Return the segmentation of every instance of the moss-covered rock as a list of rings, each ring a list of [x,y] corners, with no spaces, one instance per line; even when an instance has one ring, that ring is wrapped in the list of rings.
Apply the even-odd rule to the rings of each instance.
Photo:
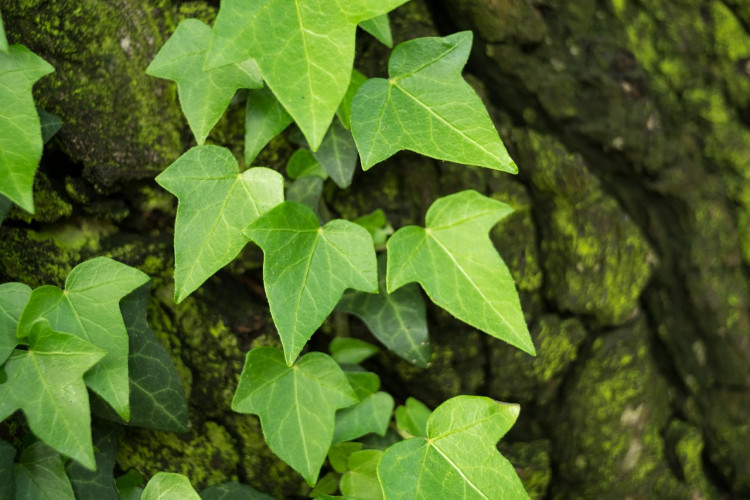
[[[501,440],[499,447],[501,452],[514,466],[531,500],[541,500],[547,497],[548,489],[552,476],[550,457],[550,440],[537,440],[528,442],[515,442],[507,443]]]

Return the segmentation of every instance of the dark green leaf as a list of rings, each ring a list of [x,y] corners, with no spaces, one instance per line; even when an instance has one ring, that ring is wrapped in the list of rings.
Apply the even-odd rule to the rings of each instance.
[[[39,107],[36,108],[39,115],[42,133],[43,143],[47,143],[61,128],[63,124],[62,120],[58,117],[50,113]]]
[[[115,482],[118,491],[120,495],[121,500],[140,500],[142,496],[143,487],[145,480],[141,474],[132,469],[125,474],[117,478]]]
[[[387,430],[391,415],[393,411],[394,403],[393,397],[384,392],[376,392],[361,400],[357,405],[340,410],[336,413],[336,424],[333,442],[338,443],[353,440],[365,435],[373,433],[383,436]]]
[[[11,207],[12,203],[8,198],[0,194],[0,223],[1,225],[4,219]]]
[[[44,443],[39,440],[24,450],[15,469],[16,500],[36,500],[43,499],[68,500],[75,500],[74,493],[65,471],[60,455]]]
[[[427,406],[415,398],[408,397],[404,405],[397,408],[395,413],[396,425],[400,433],[406,437],[422,437],[427,438],[427,422],[432,412]]]
[[[200,492],[200,497],[204,500],[273,500],[273,498],[249,486],[234,482],[228,482],[222,484],[209,487]]]
[[[359,26],[385,45],[390,48],[393,46],[393,42],[389,18],[387,14],[385,14],[362,22]]]
[[[0,285],[0,366],[4,363],[10,355],[18,343],[17,334],[17,324],[22,312],[27,303],[32,292],[30,288],[26,285],[21,283],[7,283]]]
[[[328,178],[328,175],[316,158],[309,150],[303,148],[296,151],[289,160],[286,167],[286,171],[289,178],[296,179],[308,176],[315,176],[324,180]]]
[[[269,447],[283,460],[302,475],[311,487],[315,484],[321,467],[332,442],[336,410],[356,404],[357,398],[338,364],[331,358],[323,353],[315,352],[304,355],[292,366],[287,366],[282,351],[269,347],[259,347],[248,352],[238,387],[231,408],[237,412],[259,414],[264,436]]]
[[[353,453],[349,458],[349,471],[341,478],[341,490],[345,497],[358,500],[383,500],[383,494],[377,474],[377,468],[383,454],[381,450],[364,450]],[[438,496],[433,498],[446,498]]]
[[[323,224],[330,215],[322,198],[323,186],[324,182],[320,177],[314,176],[305,176],[297,179],[288,186],[286,197],[287,201],[296,202],[306,206],[314,211],[320,223]]]
[[[351,133],[338,119],[334,119],[321,144],[318,150],[313,154],[323,168],[340,188],[344,189],[350,186],[356,166],[358,157],[358,152]]]
[[[291,117],[268,88],[249,90],[246,105],[245,130],[245,163],[250,166],[262,149],[277,135],[293,122]]]
[[[14,471],[14,462],[16,451],[14,447],[9,443],[3,440],[0,440],[0,499],[5,500],[10,500],[15,498],[15,483],[13,471]]]
[[[329,346],[329,351],[334,359],[340,364],[358,364],[375,355],[379,350],[377,347],[369,343],[355,338],[343,337],[336,337],[331,342]]]
[[[113,475],[115,460],[115,454],[120,428],[109,424],[98,422],[93,426],[92,432],[94,448],[94,455],[96,462],[96,471],[90,471],[74,461],[69,461],[65,467],[66,472],[77,498],[82,499],[110,500],[119,500],[120,496],[116,487]]]
[[[188,478],[180,474],[163,472],[159,472],[151,478],[143,492],[142,496],[142,500],[200,500],[200,496],[193,488]]]
[[[362,449],[362,443],[354,442],[344,442],[340,443],[334,444],[330,447],[328,454],[328,459],[331,466],[337,473],[342,474],[348,470],[348,459],[351,454]]]
[[[329,472],[319,479],[319,480],[308,496],[312,498],[318,498],[330,495],[334,493],[338,490],[338,475],[334,473]]]

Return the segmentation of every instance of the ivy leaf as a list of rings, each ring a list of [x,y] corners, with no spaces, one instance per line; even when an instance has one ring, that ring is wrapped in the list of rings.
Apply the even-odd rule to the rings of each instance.
[[[36,108],[39,115],[43,142],[45,144],[60,130],[63,124],[62,120],[58,117],[50,113],[39,107]]]
[[[343,365],[352,364],[358,364],[375,355],[380,350],[376,346],[358,339],[349,337],[336,337],[331,342],[329,346],[329,351],[336,362]]]
[[[40,440],[23,450],[18,463],[15,467],[16,500],[34,500],[50,498],[53,493],[55,499],[64,500],[75,500],[74,492],[65,471],[60,455]]]
[[[389,499],[438,498],[454,498],[503,499],[514,500],[528,498],[514,467],[496,450],[496,443],[513,425],[519,414],[519,405],[501,403],[484,397],[474,396],[457,396],[440,405],[433,413],[427,423],[427,437],[414,437],[391,446],[385,452],[378,467],[378,473],[385,497]]]
[[[268,88],[249,90],[246,105],[245,128],[245,163],[250,166],[258,154],[271,140],[293,122],[292,118]]]
[[[6,36],[2,19],[2,15],[0,11],[0,52],[3,53],[8,54],[9,48]]]
[[[472,33],[465,31],[443,38],[422,38],[400,44],[393,52],[389,62],[389,79],[371,79],[361,86],[352,103],[352,130],[365,170],[404,149],[438,159],[516,173],[517,168],[507,152],[481,100],[461,75],[472,46]]]
[[[146,314],[148,297],[151,284],[146,283],[129,294],[120,303],[120,307],[129,338],[129,368],[131,417],[129,422],[124,422],[106,405],[92,401],[92,409],[95,415],[117,423],[172,432],[186,432],[188,428],[188,409],[181,381],[174,365],[168,353],[155,336],[148,323]]]
[[[157,183],[177,197],[179,201],[175,225],[175,301],[179,303],[195,290],[212,275],[236,257],[248,241],[242,230],[262,214],[283,201],[283,177],[275,171],[263,167],[251,168],[240,175],[237,161],[228,149],[216,146],[197,146],[185,153],[156,178]]]
[[[119,493],[121,500],[141,500],[143,489],[143,485],[145,481],[142,475],[135,470],[131,469],[125,474],[120,476],[115,480],[115,484]]]
[[[416,284],[408,284],[388,294],[386,283],[386,255],[382,254],[378,256],[379,294],[367,294],[355,291],[347,291],[337,306],[337,310],[352,314],[360,318],[377,339],[392,351],[407,361],[423,368],[428,366],[431,354],[424,301]]]
[[[232,481],[207,488],[200,492],[200,496],[202,500],[273,500],[273,498],[249,486]]]
[[[313,210],[321,223],[324,223],[326,219],[329,215],[322,199],[322,195],[324,183],[320,177],[314,176],[306,176],[297,179],[289,185],[287,192],[287,201],[296,202],[304,205]]]
[[[318,150],[313,154],[323,168],[340,188],[345,189],[350,186],[356,166],[358,157],[358,152],[351,133],[338,119],[334,119],[321,144]]]
[[[359,25],[361,28],[369,33],[379,41],[391,49],[393,44],[390,22],[387,13],[364,21]]]
[[[349,470],[348,461],[349,456],[354,452],[362,450],[363,446],[362,443],[356,442],[344,442],[340,443],[334,444],[330,447],[328,454],[328,459],[331,466],[337,473],[342,474]]]
[[[0,223],[1,225],[4,219],[11,207],[12,203],[8,198],[0,194]]]
[[[340,410],[336,415],[336,422],[333,443],[338,443],[353,440],[371,433],[384,436],[388,427],[394,404],[393,397],[384,392],[376,392],[361,400],[357,405]]]
[[[265,439],[271,450],[303,476],[310,486],[314,486],[320,470],[332,442],[336,410],[356,404],[357,398],[340,367],[333,359],[323,353],[313,352],[301,357],[293,366],[287,366],[282,351],[269,347],[260,347],[249,351],[232,404],[232,409],[238,412],[258,414]]]
[[[101,423],[97,423],[92,430],[96,471],[90,471],[74,461],[69,461],[65,467],[66,472],[77,498],[84,499],[111,500],[120,500],[120,496],[116,487],[113,473],[115,462],[115,453],[119,436],[119,427]]]
[[[328,174],[309,150],[302,148],[293,153],[288,162],[286,168],[287,174],[291,179],[295,179],[312,176],[318,177],[323,180],[328,179]]]
[[[263,87],[263,83],[254,60],[250,59],[209,70],[204,70],[204,63],[211,38],[211,28],[197,19],[186,19],[181,22],[174,33],[164,45],[146,70],[147,74],[156,77],[171,80],[177,83],[181,106],[198,144],[202,145],[210,132],[221,117],[238,89]]]
[[[212,44],[207,61],[208,67],[217,67],[254,58],[266,83],[302,130],[313,150],[317,149],[348,87],[354,59],[356,25],[361,22],[386,13],[408,0],[350,0],[342,4],[336,0],[265,0],[249,3],[245,0],[224,0],[214,26]]]
[[[32,323],[42,317],[49,321],[52,329],[73,334],[106,351],[106,355],[84,378],[86,384],[106,401],[125,421],[130,419],[128,368],[128,334],[121,315],[119,304],[121,299],[135,289],[149,281],[149,277],[137,269],[104,257],[100,257],[82,263],[75,267],[67,278],[65,291],[53,286],[43,286],[34,290],[25,309],[19,320],[19,337],[23,338]]]
[[[351,129],[351,104],[354,97],[359,88],[368,79],[362,73],[355,69],[353,69],[350,82],[344,97],[337,111],[337,115],[346,129]]]
[[[351,498],[359,500],[383,500],[383,492],[377,474],[377,468],[383,454],[381,450],[362,450],[351,454],[348,461],[349,470],[344,475],[341,479],[340,485],[341,491],[346,498]]]
[[[3,367],[8,379],[0,387],[0,422],[19,409],[23,410],[32,431],[41,439],[56,450],[73,458],[89,469],[93,469],[95,465],[90,426],[90,414],[88,394],[82,376],[105,356],[105,352],[88,342],[74,335],[53,330],[48,320],[40,319],[32,324],[24,341],[28,343],[28,350],[14,350]]]
[[[41,159],[43,145],[40,123],[31,91],[34,83],[42,77],[54,71],[53,67],[22,45],[10,45],[6,51],[0,51],[0,193],[28,212],[34,213],[33,194],[33,182],[35,173]]]
[[[11,354],[13,350],[18,343],[17,334],[17,330],[18,320],[31,294],[31,290],[27,285],[20,283],[7,283],[0,285],[0,366],[4,363]]]
[[[427,422],[432,412],[427,406],[415,398],[410,397],[406,400],[405,405],[397,407],[395,414],[396,425],[400,433],[409,437],[428,437],[427,430]]]
[[[338,490],[339,477],[336,473],[329,472],[317,481],[316,485],[308,495],[312,498],[322,498],[325,496],[330,496]]]
[[[15,483],[13,473],[16,450],[10,443],[0,439],[0,499],[15,499]],[[2,25],[0,19],[0,30]]]
[[[306,206],[293,202],[285,202],[266,213],[246,229],[245,234],[259,245],[264,252],[263,277],[272,316],[281,338],[287,362],[290,366],[308,340],[334,308],[347,288],[377,292],[377,263],[371,237],[365,229],[348,221],[334,220],[321,227],[314,212]]]
[[[429,209],[426,215],[426,227],[409,226],[399,229],[387,242],[388,255],[387,286],[389,293],[410,282],[419,282],[433,302],[463,321],[532,355],[535,351],[521,308],[513,278],[488,237],[489,230],[500,220],[512,212],[512,207],[481,195],[475,191],[468,190],[438,199]]]
[[[188,478],[180,474],[164,472],[157,472],[151,479],[146,486],[142,495],[142,500],[169,500],[173,499],[188,500],[200,500],[200,496],[193,488]]]

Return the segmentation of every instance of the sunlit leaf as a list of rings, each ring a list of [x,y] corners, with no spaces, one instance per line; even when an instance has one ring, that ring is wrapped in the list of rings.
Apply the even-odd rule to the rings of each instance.
[[[368,81],[360,87],[352,103],[351,114],[352,130],[365,170],[404,149],[442,160],[485,167],[513,173],[518,170],[507,152],[480,98],[460,75],[470,53],[472,42],[472,32],[461,32],[444,38],[422,38],[403,43],[394,49],[389,64],[390,79],[375,78]]]
[[[512,465],[497,451],[496,443],[513,425],[519,414],[519,405],[501,403],[484,397],[474,396],[457,396],[440,405],[429,418],[427,425],[427,437],[416,437],[397,443],[386,450],[377,469],[385,499],[444,498],[514,500],[529,498]]]
[[[18,343],[16,332],[19,318],[31,294],[31,290],[27,285],[20,283],[8,283],[0,285],[0,366],[4,363]]]
[[[200,500],[200,496],[193,488],[188,478],[180,474],[164,472],[157,472],[150,480],[143,491],[142,500]]]
[[[362,227],[344,220],[334,220],[321,227],[314,212],[306,206],[293,202],[284,202],[263,215],[245,230],[245,234],[262,248],[264,253],[263,278],[272,316],[281,338],[287,362],[290,366],[308,340],[334,308],[347,288],[375,292],[377,288],[377,263],[371,237]]]
[[[237,161],[228,149],[216,146],[197,146],[185,153],[155,179],[159,184],[178,198],[179,202],[175,224],[175,301],[179,303],[216,272],[236,257],[248,241],[242,231],[262,214],[283,201],[283,177],[273,170],[260,167],[250,169],[240,174]]]
[[[254,61],[246,60],[209,70],[204,70],[204,63],[211,38],[211,28],[197,19],[185,19],[179,25],[174,33],[164,45],[146,70],[149,75],[177,82],[181,106],[198,144],[202,145],[211,130],[221,117],[238,89],[262,87],[263,83]]]
[[[361,500],[383,500],[383,492],[377,474],[377,468],[383,454],[381,450],[363,450],[351,454],[348,460],[348,464],[349,470],[344,475],[341,480],[340,487],[342,492],[346,498]],[[436,498],[446,498],[444,497],[433,497]]]
[[[61,457],[57,452],[42,442],[36,442],[23,451],[18,462],[15,467],[16,500],[35,500],[51,498],[62,500],[76,500],[69,480],[66,475]]]
[[[271,140],[293,122],[291,117],[268,88],[249,90],[246,103],[245,132],[245,163],[250,166],[258,154]]]
[[[512,208],[504,203],[485,197],[474,191],[468,190],[438,199],[429,209],[426,216],[426,227],[409,226],[399,229],[387,242],[388,255],[387,288],[392,292],[408,282],[419,282],[433,302],[463,321],[532,355],[535,351],[521,308],[519,299],[512,276],[491,242],[488,232],[497,222],[512,212]]]
[[[292,366],[287,366],[282,351],[269,347],[259,347],[248,352],[238,387],[233,400],[232,409],[239,412],[259,415],[265,439],[272,451],[293,468],[299,472],[312,487],[315,483],[332,441],[334,430],[335,411],[357,403],[357,398],[340,367],[333,359],[323,353],[315,352],[304,355]]]

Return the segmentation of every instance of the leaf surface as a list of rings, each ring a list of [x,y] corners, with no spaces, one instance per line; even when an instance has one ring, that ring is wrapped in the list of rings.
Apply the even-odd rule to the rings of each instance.
[[[328,459],[331,466],[337,473],[342,474],[349,470],[348,461],[349,456],[354,452],[362,450],[363,446],[362,443],[356,442],[345,442],[334,444],[330,447],[328,454]]]
[[[263,276],[272,316],[281,338],[287,362],[290,366],[308,340],[334,308],[347,288],[377,292],[377,263],[371,237],[362,227],[344,220],[334,220],[321,227],[314,212],[306,206],[293,202],[284,202],[259,218],[245,231],[246,235],[260,246],[264,253]]]
[[[16,500],[35,500],[53,498],[57,500],[75,500],[74,492],[65,471],[60,455],[44,443],[39,441],[26,448],[15,467]]]
[[[378,474],[387,499],[443,498],[512,500],[528,498],[514,468],[496,449],[496,442],[512,427],[518,416],[520,407],[477,396],[457,396],[440,405],[433,413],[427,423],[427,437],[414,437],[391,446],[385,452],[378,467]]]
[[[288,187],[286,197],[288,201],[300,203],[306,206],[314,211],[320,223],[324,223],[327,215],[327,209],[323,210],[325,204],[322,197],[324,182],[319,176],[304,176],[293,181]]]
[[[390,23],[387,13],[367,20],[360,23],[360,27],[369,33],[386,46],[392,49],[393,42]]]
[[[438,199],[429,209],[426,215],[426,227],[409,226],[399,229],[387,242],[388,256],[387,287],[390,292],[409,282],[419,282],[433,302],[463,321],[532,355],[535,351],[523,314],[513,278],[488,237],[489,230],[500,220],[512,212],[512,208],[505,204],[481,195],[475,191],[468,190]]]
[[[444,38],[422,38],[400,44],[393,52],[389,62],[390,79],[374,78],[363,84],[353,99],[351,111],[352,130],[365,171],[403,149],[438,159],[516,173],[517,168],[507,152],[481,100],[460,74],[471,51],[472,32],[461,32]]]
[[[147,74],[160,78],[171,80],[177,83],[181,106],[198,144],[202,145],[210,132],[221,117],[238,89],[249,89],[262,87],[263,82],[255,62],[251,60],[246,60],[209,70],[204,69],[204,63],[211,39],[211,28],[197,19],[185,19],[179,25],[174,33],[164,45],[146,70]]]
[[[399,406],[396,410],[395,415],[396,424],[399,431],[402,435],[407,435],[411,437],[428,437],[427,430],[427,422],[432,412],[427,406],[415,398],[409,397],[403,406]]]
[[[37,111],[39,115],[43,142],[45,145],[62,127],[63,123],[61,119],[55,115],[52,114],[37,106]]]
[[[351,133],[338,119],[334,119],[321,144],[318,150],[312,154],[316,158],[323,168],[340,188],[345,189],[350,186],[356,166],[358,157],[358,152]]]
[[[0,50],[0,193],[28,212],[34,213],[33,194],[33,182],[35,173],[41,159],[43,145],[41,127],[31,91],[34,83],[42,77],[54,71],[53,67],[22,45],[11,45],[6,52]]]
[[[180,474],[164,472],[158,472],[150,479],[143,492],[142,496],[142,500],[200,500],[200,496],[193,488],[188,478]]]
[[[292,179],[296,179],[313,176],[318,177],[323,180],[328,179],[328,174],[315,157],[309,150],[302,148],[294,152],[290,158],[286,166],[287,175]]]
[[[224,0],[214,26],[212,44],[207,63],[211,68],[254,58],[266,83],[302,130],[313,150],[317,149],[348,87],[353,64],[356,27],[359,22],[387,13],[408,0],[350,0],[344,3],[333,0],[261,0],[249,3],[244,0]]]
[[[351,80],[344,97],[337,111],[337,115],[345,127],[350,130],[351,128],[351,103],[359,88],[368,79],[362,73],[355,69],[354,69],[351,76]]]
[[[334,360],[341,365],[352,364],[358,364],[375,355],[379,351],[378,347],[367,342],[351,337],[335,337],[331,342],[329,346],[329,351]]]
[[[106,355],[84,378],[86,384],[107,402],[125,421],[130,419],[128,368],[129,339],[119,307],[121,299],[135,289],[149,281],[149,277],[140,271],[108,258],[100,257],[79,264],[68,274],[65,291],[53,286],[43,286],[34,290],[19,321],[19,337],[23,338],[30,325],[39,318],[48,319],[53,330],[74,334],[105,351]]]
[[[377,468],[383,454],[381,450],[362,450],[351,454],[348,461],[349,470],[342,476],[340,485],[341,491],[346,498],[351,498],[359,500],[383,500],[383,494],[382,489],[377,474]]]
[[[119,436],[119,427],[97,422],[92,429],[93,444],[95,450],[94,455],[96,463],[96,471],[90,471],[74,461],[69,461],[65,467],[66,472],[77,498],[82,499],[111,500],[120,500],[120,496],[116,487],[113,474],[115,462],[115,453]]]
[[[20,283],[5,283],[0,286],[0,366],[4,363],[10,355],[18,343],[17,334],[17,330],[18,320],[31,294],[31,288],[24,284]]]
[[[310,486],[314,485],[333,439],[335,410],[356,404],[357,398],[340,367],[333,359],[323,353],[313,352],[302,357],[292,366],[287,366],[282,351],[269,347],[260,347],[249,351],[232,404],[233,410],[244,413],[251,413],[259,415],[265,439],[272,451],[303,476]]]
[[[431,354],[424,301],[416,284],[407,284],[389,294],[386,286],[387,254],[382,254],[378,257],[379,279],[379,294],[371,294],[354,291],[346,291],[336,309],[351,314],[360,318],[377,339],[392,351],[407,361],[421,367],[427,367]]]
[[[273,170],[261,167],[252,168],[240,174],[237,161],[228,149],[211,145],[194,147],[180,157],[155,179],[159,184],[177,197],[179,201],[175,225],[175,300],[178,304],[216,272],[236,257],[248,241],[242,230],[262,214],[283,201],[283,177]]]
[[[30,428],[37,436],[54,449],[73,458],[89,469],[95,468],[91,431],[89,401],[83,375],[107,353],[75,335],[54,331],[47,320],[38,320],[32,325],[24,341],[28,343],[28,350],[14,350],[3,367],[8,379],[0,387],[0,422],[19,409],[24,411]]]
[[[292,118],[268,88],[249,90],[246,105],[245,128],[245,163],[250,166],[262,149],[277,135],[293,122]]]
[[[2,15],[0,11],[0,52],[7,54],[9,51],[9,46],[7,40],[3,23],[2,19]]]
[[[273,500],[273,498],[249,486],[233,481],[209,487],[200,492],[200,496],[202,500]]]
[[[16,452],[15,448],[9,443],[0,439],[0,498],[5,499],[15,499],[14,462]]]
[[[8,198],[0,194],[0,223],[1,225],[4,219],[11,207],[12,203]]]
[[[361,400],[357,405],[339,410],[336,415],[336,422],[333,443],[338,443],[353,440],[371,433],[377,434],[381,436],[385,435],[394,406],[394,401],[391,395],[384,392],[376,392]]]

